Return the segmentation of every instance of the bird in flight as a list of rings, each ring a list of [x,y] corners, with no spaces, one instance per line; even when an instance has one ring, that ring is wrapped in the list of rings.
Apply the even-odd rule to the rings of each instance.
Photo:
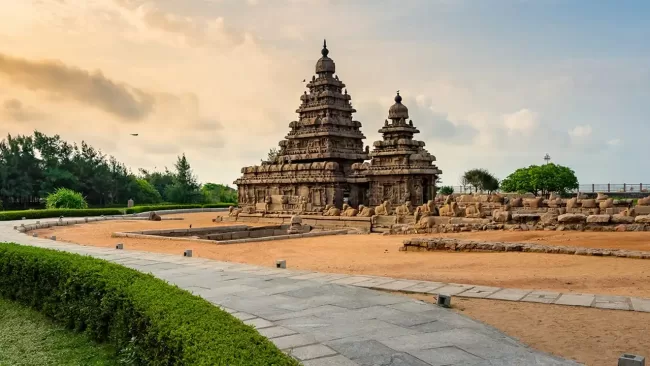
[[[307,80],[305,79],[304,78],[302,82],[305,82]]]
[[[135,134],[129,134],[132,136],[136,136],[140,135],[137,133],[133,133]]]

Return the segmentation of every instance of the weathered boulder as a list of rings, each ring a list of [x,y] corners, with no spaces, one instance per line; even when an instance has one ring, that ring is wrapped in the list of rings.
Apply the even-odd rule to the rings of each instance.
[[[650,223],[650,215],[640,215],[635,217],[635,223]]]
[[[540,216],[540,222],[545,225],[557,224],[559,215],[551,212],[548,212]]]
[[[582,207],[583,208],[596,208],[598,207],[595,199],[584,199],[581,201]]]
[[[602,211],[603,210],[614,207],[613,199],[610,198],[605,200],[599,201],[599,207]]]
[[[521,198],[516,198],[511,200],[510,199],[510,203],[511,207],[523,207],[523,199]]]
[[[627,224],[632,223],[634,222],[634,218],[633,216],[629,216],[618,214],[611,216],[611,222],[617,224]]]
[[[568,200],[567,201],[566,206],[566,210],[570,210],[577,207],[577,198],[572,198]]]
[[[650,206],[646,206],[638,205],[634,207],[634,209],[636,214],[645,215],[650,214]]]
[[[643,198],[642,198],[638,200],[637,205],[642,206],[650,206],[650,196],[647,197]]]
[[[616,232],[623,232],[627,231],[627,226],[624,224],[619,224],[621,225],[617,225],[615,229]]]
[[[512,215],[512,220],[518,222],[538,221],[540,218],[541,214],[539,213],[516,213]]]
[[[596,199],[598,201],[604,201],[610,198],[609,197],[609,196],[603,193],[598,193]]]
[[[530,207],[531,209],[535,209],[539,208],[543,206],[543,198],[541,197],[535,197],[537,198],[527,199],[524,202],[524,206],[526,207]]]
[[[569,213],[558,216],[558,222],[563,223],[581,223],[586,221],[587,216],[580,214]]]
[[[592,223],[605,224],[609,223],[611,219],[611,215],[605,215],[601,214],[599,215],[591,215],[587,217],[586,222],[588,223]]]
[[[492,214],[493,218],[495,222],[505,223],[511,220],[512,216],[510,211],[494,210]]]

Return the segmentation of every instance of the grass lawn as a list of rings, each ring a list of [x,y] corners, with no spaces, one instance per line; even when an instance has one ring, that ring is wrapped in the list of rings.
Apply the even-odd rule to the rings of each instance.
[[[99,345],[81,333],[76,333],[54,323],[42,314],[15,302],[0,298],[0,365],[99,365],[117,365],[118,363],[113,349],[105,345]]]

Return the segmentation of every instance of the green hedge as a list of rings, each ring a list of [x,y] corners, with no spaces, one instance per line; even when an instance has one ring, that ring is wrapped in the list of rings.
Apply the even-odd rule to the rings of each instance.
[[[9,244],[0,244],[0,296],[13,300],[32,307],[71,329],[84,332],[96,341],[109,343],[118,350],[120,358],[136,365],[298,365],[298,362],[288,357],[252,328],[204,300],[149,275],[99,259],[45,249]]]
[[[59,217],[61,216],[68,217],[79,217],[108,215],[124,215],[124,209],[117,209],[105,208],[103,209],[57,209],[35,210],[13,211],[0,211],[0,221],[15,220],[20,220],[23,216],[27,219],[35,219]]]
[[[144,206],[137,206],[130,208],[107,208],[85,209],[56,209],[34,210],[10,211],[0,211],[0,221],[15,220],[20,220],[23,216],[27,219],[33,219],[50,218],[63,216],[66,217],[80,217],[99,216],[103,215],[107,216],[139,213],[151,211],[156,211],[178,209],[209,208],[226,208],[230,206],[237,206],[237,203],[217,203],[219,204],[193,205],[176,205],[172,204],[166,205]]]

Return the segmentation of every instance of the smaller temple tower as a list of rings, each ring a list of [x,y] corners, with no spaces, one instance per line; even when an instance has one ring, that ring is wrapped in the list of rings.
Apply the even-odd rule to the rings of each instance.
[[[402,99],[398,90],[394,104],[390,107],[388,117],[383,127],[378,131],[384,136],[382,140],[373,142],[374,150],[370,153],[371,163],[363,168],[368,183],[369,193],[369,205],[375,206],[387,201],[394,205],[398,205],[409,201],[414,205],[420,205],[435,198],[436,191],[435,184],[438,177],[442,172],[433,163],[437,159],[424,149],[425,142],[412,139],[415,134],[420,132],[409,119],[408,108],[402,104]]]

